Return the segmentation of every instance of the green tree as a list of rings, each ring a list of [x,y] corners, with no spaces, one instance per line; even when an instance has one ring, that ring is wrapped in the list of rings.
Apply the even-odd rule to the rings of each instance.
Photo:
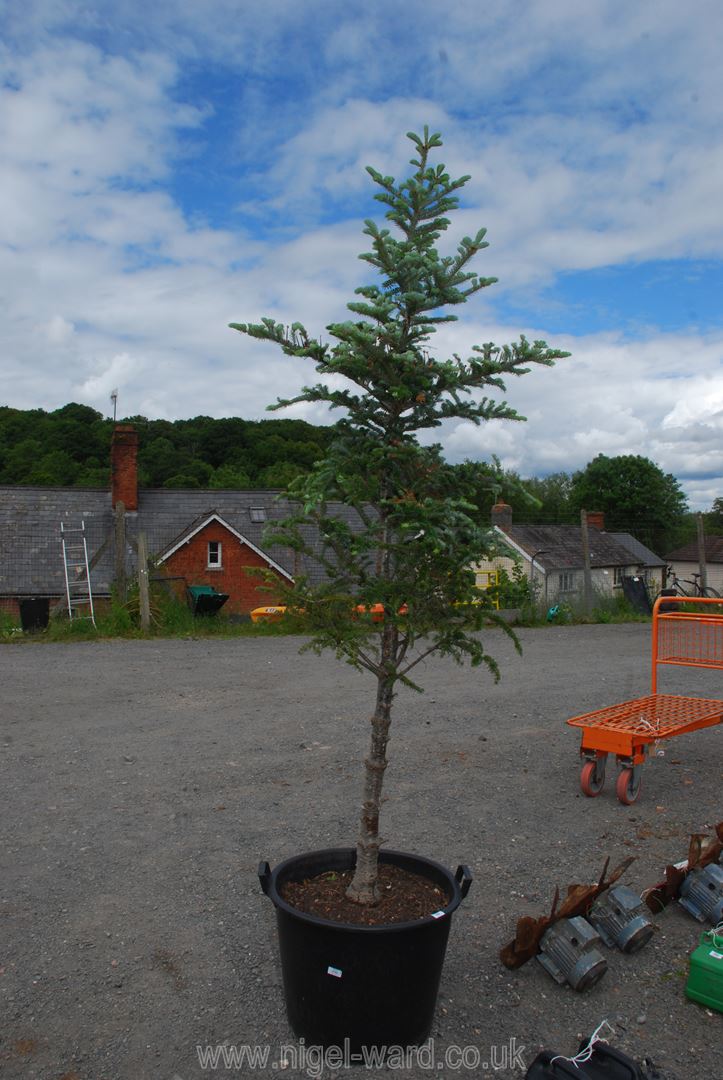
[[[44,450],[43,445],[37,438],[25,438],[4,453],[4,460],[2,477],[3,483],[14,484],[22,484],[33,483],[29,479],[37,463],[43,455]]]
[[[723,532],[723,498],[719,497],[714,500],[710,511],[706,516],[706,523],[708,530],[712,533],[719,533]]]
[[[585,510],[605,511],[606,529],[629,531],[659,554],[663,554],[675,545],[685,525],[687,500],[674,476],[665,473],[648,458],[637,455],[623,455],[611,458],[601,453],[573,477],[571,502],[576,511]]]
[[[79,465],[67,451],[59,450],[52,450],[43,454],[30,470],[27,476],[26,483],[48,486],[68,486],[74,484],[79,471]]]
[[[74,486],[89,487],[108,488],[110,481],[110,470],[107,464],[103,465],[98,459],[90,458],[84,462],[74,480]]]
[[[348,308],[356,318],[326,327],[334,345],[312,339],[300,322],[287,328],[266,317],[260,324],[231,324],[235,330],[276,343],[286,355],[313,360],[320,376],[346,380],[340,389],[321,383],[304,389],[293,401],[320,402],[346,410],[326,458],[290,488],[300,510],[271,533],[278,541],[311,555],[309,524],[324,546],[319,558],[327,576],[318,586],[302,576],[289,591],[288,601],[306,610],[314,649],[332,648],[355,667],[372,673],[376,686],[357,847],[356,871],[348,895],[360,903],[376,902],[379,817],[393,699],[399,684],[411,685],[411,670],[433,651],[498,671],[477,633],[488,610],[479,601],[471,566],[485,555],[489,535],[469,497],[472,488],[442,457],[440,446],[421,446],[416,435],[454,417],[477,423],[493,419],[522,419],[507,403],[476,392],[504,390],[503,376],[524,374],[531,364],[548,364],[565,354],[548,348],[544,342],[472,346],[472,356],[437,359],[428,350],[435,327],[456,317],[443,309],[460,305],[497,279],[480,277],[468,268],[471,261],[486,245],[484,229],[461,240],[454,254],[441,256],[434,245],[449,224],[446,214],[458,206],[457,192],[469,178],[452,180],[443,165],[430,165],[429,154],[442,140],[425,129],[423,138],[410,133],[416,152],[413,174],[401,183],[368,167],[397,236],[368,219],[365,230],[373,249],[361,256],[378,274],[381,284],[363,284]],[[357,616],[357,606],[383,605],[381,624]],[[355,510],[358,526],[327,508],[336,499]]]
[[[183,471],[180,467],[186,465],[189,459],[187,455],[181,455],[170,439],[163,437],[156,437],[152,441],[142,444],[139,451],[138,461],[145,485],[153,487],[164,486],[169,478]]]
[[[557,472],[541,478],[531,478],[522,482],[528,493],[537,500],[537,505],[530,506],[519,520],[529,524],[569,524],[579,519],[579,511],[577,513],[571,503],[573,475],[563,472]],[[513,501],[513,509],[517,518],[518,504]]]
[[[232,465],[222,465],[214,471],[210,481],[210,489],[241,490],[248,489],[251,485],[250,477],[244,470],[239,467]]]
[[[475,505],[482,521],[489,523],[493,504],[501,498],[509,503],[527,506],[533,503],[524,489],[523,482],[514,470],[504,470],[496,457],[491,463],[474,461],[467,459],[454,467],[461,485],[469,489],[469,498]]]
[[[281,461],[266,467],[261,471],[258,477],[258,484],[259,488],[276,489],[283,489],[287,487],[298,477],[303,475],[304,471],[300,466],[288,461]]]
[[[231,462],[231,453],[238,455],[239,464],[243,462],[244,449],[248,444],[248,432],[251,425],[241,418],[217,419],[207,425],[203,431],[200,443],[200,450],[205,460],[216,469]]]
[[[201,487],[197,478],[189,473],[175,474],[164,481],[163,488],[184,489],[195,489]]]

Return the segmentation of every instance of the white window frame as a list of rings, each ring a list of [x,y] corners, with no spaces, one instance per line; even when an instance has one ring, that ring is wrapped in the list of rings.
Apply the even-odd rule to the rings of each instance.
[[[223,569],[222,556],[222,542],[213,540],[207,542],[207,569],[212,570],[219,570]],[[215,558],[211,557],[215,554]]]
[[[558,590],[560,594],[574,592],[575,590],[575,573],[571,570],[566,571],[560,571],[558,575]]]
[[[617,566],[613,568],[613,587],[618,588],[622,587],[622,580],[625,573],[625,568],[623,567]]]
[[[255,523],[265,523],[267,519],[265,507],[250,507],[249,510],[250,520]]]

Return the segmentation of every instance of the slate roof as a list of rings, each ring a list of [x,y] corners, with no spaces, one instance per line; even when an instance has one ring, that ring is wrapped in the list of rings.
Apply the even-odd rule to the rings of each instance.
[[[84,520],[91,568],[91,583],[95,595],[108,595],[114,572],[114,523],[110,493],[107,489],[0,486],[0,595],[63,595],[65,590],[60,533],[61,520],[73,526]],[[243,491],[163,489],[140,489],[138,511],[126,514],[127,562],[131,572],[135,564],[134,544],[139,530],[145,531],[150,555],[163,552],[190,530],[192,525],[215,512],[294,577],[304,571],[313,582],[322,579],[324,573],[316,561],[298,557],[288,547],[264,544],[263,535],[266,523],[289,517],[295,507],[288,499],[278,499],[279,491]],[[355,525],[358,520],[353,510],[341,504],[329,504],[329,511]],[[265,524],[252,521],[250,510],[264,507],[267,519]]]
[[[661,568],[666,566],[666,561],[659,556],[629,533],[623,532],[612,532],[608,534],[630,552],[634,557],[633,561],[644,567],[651,568],[657,567]]]
[[[706,562],[711,563],[723,563],[723,536],[707,536],[704,538]],[[697,540],[690,543],[667,554],[668,562],[686,562],[699,563]]]
[[[582,531],[579,526],[563,525],[511,525],[502,528],[502,532],[530,557],[535,556],[535,563],[547,571],[581,568],[583,564],[582,549]],[[628,567],[641,561],[628,546],[624,546],[613,534],[591,527],[588,531],[591,564],[591,568],[614,567]]]
[[[23,487],[2,487],[0,491],[0,595],[61,595],[65,590],[60,533],[60,521],[74,525],[85,522],[89,555],[102,550],[105,539],[110,537],[106,551],[101,554],[97,568],[90,574],[93,587],[98,593],[109,592],[113,562],[111,496],[106,489]]]

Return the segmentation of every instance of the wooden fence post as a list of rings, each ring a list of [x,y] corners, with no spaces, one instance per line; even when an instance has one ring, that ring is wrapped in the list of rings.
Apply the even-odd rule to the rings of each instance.
[[[143,631],[148,632],[150,628],[150,612],[149,589],[148,560],[147,542],[145,532],[139,532],[137,546],[138,568],[139,601],[140,605],[140,623]]]
[[[705,544],[704,521],[702,512],[698,512],[696,516],[697,518],[697,534],[698,556],[700,579],[699,583],[702,592],[704,593],[707,587],[707,568]]]

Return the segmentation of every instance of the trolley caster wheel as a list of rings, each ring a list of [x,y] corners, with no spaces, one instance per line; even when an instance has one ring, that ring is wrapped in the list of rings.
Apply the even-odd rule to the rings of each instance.
[[[619,773],[616,784],[616,794],[620,802],[625,805],[632,805],[637,799],[640,791],[641,783],[640,773],[636,777],[634,768],[624,768]]]
[[[582,792],[588,797],[596,797],[602,791],[605,781],[605,760],[597,759],[595,760],[586,761],[583,765],[580,776],[580,784]]]

